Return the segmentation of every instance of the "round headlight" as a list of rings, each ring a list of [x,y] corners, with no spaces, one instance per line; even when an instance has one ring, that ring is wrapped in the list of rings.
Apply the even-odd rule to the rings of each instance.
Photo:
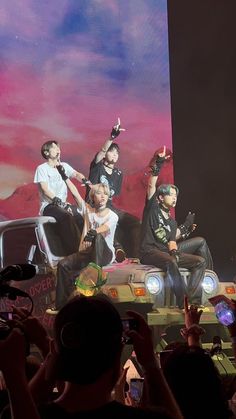
[[[207,275],[206,275],[203,280],[202,285],[203,289],[206,294],[212,294],[215,290],[217,287],[217,282],[215,278],[211,276]]]
[[[163,282],[161,278],[159,276],[155,275],[150,275],[145,279],[146,286],[150,294],[155,294],[155,295],[160,293],[163,287]]]

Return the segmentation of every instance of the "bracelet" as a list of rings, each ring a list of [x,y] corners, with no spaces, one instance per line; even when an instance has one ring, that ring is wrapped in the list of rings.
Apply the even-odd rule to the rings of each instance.
[[[193,324],[188,328],[182,328],[180,331],[181,334],[184,339],[187,340],[187,338],[191,335],[195,335],[199,337],[205,334],[205,329],[202,328],[202,327],[197,324]]]
[[[236,343],[236,336],[232,336],[230,337],[232,342],[232,343]]]

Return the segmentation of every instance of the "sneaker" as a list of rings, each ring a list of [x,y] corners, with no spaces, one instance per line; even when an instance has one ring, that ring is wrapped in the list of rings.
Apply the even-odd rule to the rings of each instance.
[[[120,263],[124,261],[126,259],[126,255],[123,249],[119,248],[117,250],[116,248],[115,254],[116,258],[116,262]]]
[[[58,310],[57,310],[55,306],[53,306],[51,307],[47,309],[46,308],[46,313],[51,315],[55,315],[60,311]]]

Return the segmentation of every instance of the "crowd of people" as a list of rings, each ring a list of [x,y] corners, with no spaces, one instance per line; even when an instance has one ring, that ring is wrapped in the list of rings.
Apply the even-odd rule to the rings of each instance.
[[[189,305],[186,295],[184,300],[185,326],[181,331],[182,342],[172,342],[172,349],[163,363],[159,363],[159,356],[154,349],[151,330],[142,316],[134,311],[128,311],[127,315],[135,321],[136,327],[127,331],[124,327],[119,313],[108,297],[101,293],[90,297],[76,296],[64,305],[55,317],[52,337],[49,337],[45,329],[36,318],[30,316],[26,309],[13,308],[13,320],[9,323],[9,333],[0,343],[0,364],[1,374],[0,406],[1,418],[48,419],[54,417],[66,419],[73,418],[119,418],[196,419],[213,417],[217,419],[229,419],[235,417],[234,396],[229,401],[220,375],[209,353],[201,347],[201,340],[204,330],[199,324],[202,312],[196,305]],[[132,340],[136,363],[143,386],[142,392],[138,398],[132,390],[132,381],[138,381],[130,366],[121,364],[121,355],[128,339]],[[29,353],[29,344],[37,345],[41,353],[41,363]],[[232,348],[236,356],[236,322],[228,328],[232,338]],[[236,302],[232,303],[236,315]]]

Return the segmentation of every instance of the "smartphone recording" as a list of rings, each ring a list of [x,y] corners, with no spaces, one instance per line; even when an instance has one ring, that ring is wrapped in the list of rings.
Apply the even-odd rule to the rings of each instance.
[[[139,403],[142,397],[143,391],[143,387],[144,379],[142,378],[132,378],[130,381],[130,395],[133,400],[137,403]]]
[[[7,321],[9,320],[13,320],[13,312],[0,312],[0,318]]]

